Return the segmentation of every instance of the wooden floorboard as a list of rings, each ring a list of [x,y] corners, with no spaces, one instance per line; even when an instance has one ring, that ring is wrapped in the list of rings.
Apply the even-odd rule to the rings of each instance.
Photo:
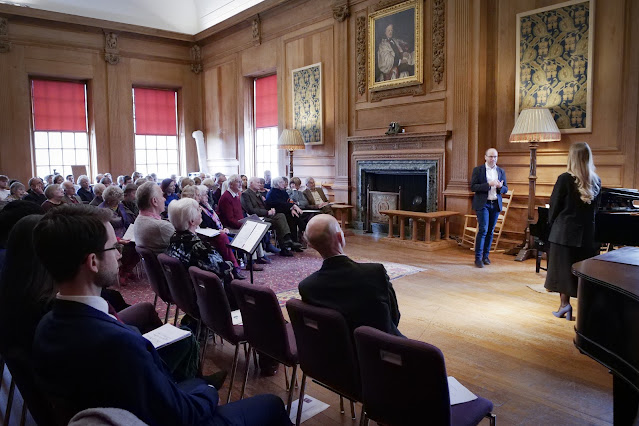
[[[401,312],[400,331],[409,338],[427,342],[439,347],[445,355],[447,372],[475,393],[493,401],[500,425],[599,425],[612,424],[612,378],[604,367],[579,352],[573,344],[575,322],[555,318],[551,313],[559,304],[558,294],[542,294],[529,289],[526,284],[543,284],[545,273],[535,274],[534,260],[515,262],[513,256],[497,254],[491,256],[492,265],[482,269],[474,268],[472,252],[465,248],[456,247],[430,252],[417,251],[385,245],[382,239],[364,235],[347,236],[346,252],[351,256],[418,266],[427,270],[393,281]],[[306,390],[309,394],[331,405],[326,411],[307,421],[304,425],[353,425],[347,403],[345,415],[340,414],[338,396],[312,383]],[[283,369],[275,377],[261,378],[251,369],[246,394],[273,393],[285,398]],[[234,348],[229,343],[208,347],[206,369],[212,372],[219,368],[230,369]],[[234,387],[234,400],[239,396],[241,381],[238,377]],[[244,367],[243,356],[238,371],[240,377]],[[220,396],[225,400],[227,391],[225,387]],[[356,406],[358,420],[360,406]]]

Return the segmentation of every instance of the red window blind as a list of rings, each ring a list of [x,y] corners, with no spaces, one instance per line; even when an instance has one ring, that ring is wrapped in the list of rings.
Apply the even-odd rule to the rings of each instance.
[[[134,88],[134,95],[135,121],[135,133],[139,135],[156,135],[177,136],[176,110],[176,104],[175,91],[154,89]]]
[[[277,78],[276,74],[271,76],[262,78],[255,79],[255,116],[256,128],[274,127],[278,125],[277,87]]]
[[[41,80],[32,80],[32,94],[34,127],[35,131],[64,131],[87,132],[86,121],[85,84],[81,83]]]

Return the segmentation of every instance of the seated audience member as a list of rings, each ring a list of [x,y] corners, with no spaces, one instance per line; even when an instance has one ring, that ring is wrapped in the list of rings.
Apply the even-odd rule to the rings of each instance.
[[[216,173],[215,174],[215,189],[213,192],[212,196],[214,205],[218,204],[222,194],[222,186],[227,179],[227,178],[223,173],[219,172],[218,172]]]
[[[264,173],[264,188],[268,190],[270,190],[272,187],[271,176],[271,172],[270,170],[266,170]]]
[[[33,202],[40,206],[48,199],[44,194],[44,185],[43,180],[37,177],[32,177],[28,182],[29,190],[27,191],[27,195],[22,199]]]
[[[26,189],[24,185],[20,182],[16,181],[10,185],[10,195],[0,202],[0,210],[4,208],[8,203],[19,200],[22,200],[26,193]]]
[[[83,203],[87,204],[91,202],[95,196],[92,187],[90,186],[90,182],[88,176],[84,175],[80,175],[78,179],[78,184],[80,185],[80,189],[77,190],[77,195],[79,196]]]
[[[1,201],[7,198],[10,194],[9,185],[10,187],[8,176],[4,175],[0,175],[0,201]]]
[[[73,175],[71,174],[72,175],[68,175],[65,177],[65,181],[71,182],[73,184],[76,191],[81,187],[75,183],[75,179]]]
[[[277,397],[266,395],[222,406],[217,405],[219,397],[216,390],[200,378],[176,384],[155,349],[138,331],[127,326],[108,313],[108,305],[100,296],[101,289],[116,284],[119,255],[115,234],[103,210],[79,206],[69,206],[58,213],[54,211],[42,219],[34,231],[34,243],[38,256],[54,280],[59,291],[54,301],[52,310],[41,320],[36,331],[33,348],[34,368],[43,392],[54,404],[60,423],[66,424],[75,413],[91,407],[111,407],[127,410],[148,425],[242,424],[246,425],[289,424],[282,401]]]
[[[142,177],[143,178],[139,178],[136,180],[134,182],[137,188],[138,187],[139,187],[144,183],[148,181]]]
[[[105,174],[104,172],[104,177],[108,177],[111,181],[113,181],[113,177],[112,177],[111,173],[107,172]]]
[[[228,228],[224,228],[218,216],[208,202],[208,188],[203,185],[198,186],[194,186],[195,191],[194,196],[195,200],[199,202],[201,209],[202,222],[199,227],[219,230],[220,234],[210,239],[213,245],[222,256],[225,261],[231,261],[233,265],[235,278],[242,279],[246,278],[241,272],[240,266],[234,253],[228,245],[230,241],[228,237],[229,232]],[[187,196],[183,192],[183,198]]]
[[[213,193],[215,189],[215,185],[214,180],[210,178],[207,178],[202,181],[202,185],[206,186],[208,190],[207,192],[208,200],[208,204],[213,208],[215,208],[215,205],[213,197]]]
[[[180,180],[180,192],[186,187],[195,185],[194,181],[191,179],[187,177],[185,177]]]
[[[163,180],[160,186],[162,190],[165,200],[165,208],[173,201],[178,199],[178,195],[175,192],[176,188],[176,184],[174,180],[168,178]]]
[[[123,195],[124,195],[122,203],[127,211],[133,219],[135,221],[139,213],[139,209],[136,202],[136,196],[137,186],[129,182],[123,189]]]
[[[326,195],[321,187],[316,187],[314,178],[310,177],[306,179],[306,190],[303,192],[307,199],[309,204],[309,209],[319,209],[322,213],[329,214],[333,215],[333,210],[330,204]]]
[[[242,181],[242,185],[241,189],[242,191],[246,191],[248,188],[248,179],[246,175],[241,175],[240,177]]]
[[[53,183],[53,179],[54,175],[53,174],[49,174],[45,176],[43,180],[45,186]]]
[[[260,178],[252,177],[249,181],[249,189],[241,194],[241,204],[245,211],[250,215],[254,214],[260,217],[264,217],[264,220],[270,223],[272,228],[276,233],[280,247],[280,255],[285,256],[292,256],[291,249],[299,249],[301,245],[292,241],[290,229],[285,215],[276,211],[274,208],[268,208],[263,198],[259,192],[260,184]]]
[[[27,201],[21,200],[13,201],[0,211],[0,272],[2,271],[6,253],[7,240],[10,232],[14,225],[22,218],[29,215],[36,214],[42,215],[44,212],[40,205]]]
[[[150,176],[153,182],[157,183],[157,174],[155,173],[151,173]]]
[[[179,259],[187,270],[191,266],[195,266],[201,269],[215,273],[225,285],[227,295],[230,303],[235,300],[228,284],[233,278],[231,268],[224,260],[218,251],[206,241],[202,241],[195,232],[202,220],[198,202],[190,198],[184,198],[169,205],[168,213],[169,219],[177,231],[171,238],[169,245],[165,252],[170,256]]]
[[[139,214],[135,222],[134,233],[136,244],[152,251],[157,254],[164,252],[168,246],[171,238],[175,232],[175,229],[169,221],[162,220],[161,215],[165,210],[165,200],[160,186],[152,182],[146,182],[137,189],[136,195],[136,199],[139,210]]]
[[[117,181],[117,186],[118,186],[123,189],[124,177],[123,175],[119,175],[117,178],[116,183]]]
[[[101,179],[100,183],[104,185],[107,188],[112,185],[113,182],[110,176],[106,176],[108,175],[106,173],[105,176]]]
[[[289,197],[286,191],[286,182],[284,178],[280,177],[277,177],[272,180],[272,187],[266,198],[266,207],[270,209],[275,209],[276,212],[285,215],[291,234],[292,241],[298,242],[298,231],[302,234],[305,230],[305,223],[301,219],[302,211]],[[292,247],[296,251],[301,251],[301,245]]]
[[[194,185],[198,186],[202,184],[202,179],[198,176],[197,176],[193,178]]]
[[[134,171],[131,176],[132,180],[133,184],[134,183],[138,180],[137,179],[143,178],[143,176],[140,172]]]
[[[67,180],[63,182],[62,187],[64,193],[63,202],[71,204],[82,204],[82,200],[76,193],[75,185],[71,181]]]
[[[103,203],[104,199],[103,198],[103,193],[106,189],[105,185],[101,183],[98,183],[93,186],[94,198],[89,204],[96,207]]]
[[[45,212],[53,208],[58,207],[64,203],[64,193],[61,185],[55,183],[48,186],[47,187],[44,192],[47,199],[41,206]]]
[[[351,331],[360,326],[369,326],[394,335],[403,336],[397,328],[400,318],[400,314],[395,293],[383,264],[354,262],[344,254],[345,240],[344,235],[336,219],[330,215],[320,214],[310,219],[306,231],[306,237],[310,246],[319,252],[324,260],[321,269],[313,273],[299,284],[299,292],[303,301],[313,305],[335,309],[343,315]]]
[[[133,183],[131,176],[125,175],[124,177],[123,175],[123,180],[122,189],[123,189],[128,185]]]
[[[95,183],[98,184],[96,183],[101,183],[102,178],[103,180],[104,174],[97,174],[95,178]]]
[[[260,186],[259,193],[263,198],[265,200],[268,193],[268,189],[265,188],[265,179],[261,178],[260,178],[259,182]]]
[[[53,184],[61,185],[64,181],[64,177],[63,176],[59,174],[55,174],[53,180]]]
[[[128,240],[122,239],[128,228],[135,220],[133,214],[122,203],[124,197],[122,189],[116,185],[112,185],[103,192],[104,202],[97,207],[109,210],[111,214],[110,222],[118,239],[118,241],[124,245],[122,252],[122,258],[120,272],[120,284],[125,285],[130,281],[135,281],[136,277],[132,271],[139,261],[139,257],[133,244],[129,244]]]

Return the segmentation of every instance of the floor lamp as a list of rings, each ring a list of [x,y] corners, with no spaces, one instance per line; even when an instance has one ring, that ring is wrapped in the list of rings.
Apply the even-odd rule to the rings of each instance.
[[[537,178],[536,173],[536,153],[540,142],[548,142],[559,141],[561,138],[561,134],[550,112],[547,108],[530,108],[522,111],[517,119],[514,127],[509,139],[510,143],[529,143],[530,153],[529,191],[528,206],[528,220],[523,245],[516,257],[515,261],[522,261],[535,256],[533,237],[530,232],[530,226],[534,221],[535,199],[536,182]]]
[[[278,140],[278,148],[283,149],[288,151],[290,160],[288,173],[289,179],[293,177],[293,151],[295,150],[306,149],[300,131],[296,129],[284,129]]]

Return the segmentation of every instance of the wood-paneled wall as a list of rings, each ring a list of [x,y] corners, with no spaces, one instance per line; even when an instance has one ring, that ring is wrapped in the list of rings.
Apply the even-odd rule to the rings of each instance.
[[[88,87],[89,134],[96,160],[92,167],[94,171],[110,172],[114,175],[131,174],[134,169],[134,148],[132,86],[141,86],[178,89],[179,139],[184,148],[186,168],[184,172],[197,170],[196,148],[190,133],[201,128],[202,118],[201,78],[190,71],[189,44],[184,41],[125,33],[118,34],[120,61],[117,65],[109,65],[104,58],[104,34],[102,29],[73,24],[62,24],[58,22],[6,14],[11,48],[7,53],[0,53],[0,172],[25,182],[33,175],[35,166],[31,146],[31,111],[29,77],[42,77],[87,81]],[[4,4],[0,13],[6,12]]]
[[[349,0],[349,17],[341,22],[333,16],[334,0],[295,0],[271,2],[259,9],[260,39],[254,39],[252,21],[258,16],[247,13],[233,25],[223,25],[194,36],[136,35],[127,31],[120,36],[121,63],[113,67],[102,60],[104,40],[101,28],[77,24],[53,24],[41,19],[9,17],[10,52],[0,55],[0,84],[0,136],[2,140],[1,171],[22,179],[31,174],[28,87],[29,75],[45,75],[88,80],[92,99],[92,135],[97,146],[99,171],[109,170],[115,174],[131,172],[133,141],[130,88],[133,84],[180,88],[181,139],[187,148],[187,170],[196,169],[195,148],[189,133],[198,128],[204,130],[207,143],[208,164],[211,171],[251,172],[244,168],[245,147],[251,140],[253,77],[278,73],[279,130],[292,126],[291,107],[291,70],[321,61],[323,73],[324,144],[295,152],[295,174],[301,177],[311,176],[332,186],[330,194],[339,201],[354,201],[355,183],[349,177],[348,137],[381,135],[390,121],[398,121],[409,132],[451,132],[446,144],[445,208],[470,213],[469,177],[473,167],[483,162],[483,152],[494,145],[500,152],[499,164],[507,170],[509,185],[517,191],[516,205],[525,206],[527,201],[528,151],[526,144],[509,144],[508,137],[513,125],[516,53],[516,13],[558,3],[562,0],[444,0],[444,78],[436,83],[433,77],[433,22],[437,0],[424,0],[423,15],[423,93],[376,100],[368,90],[360,95],[357,85],[358,24],[379,6],[377,0]],[[595,7],[592,132],[564,135],[561,142],[541,146],[538,153],[538,202],[545,202],[558,175],[565,169],[568,146],[578,140],[591,144],[604,186],[638,187],[639,52],[632,43],[639,38],[639,2],[631,0],[609,0]],[[189,70],[189,45],[196,41],[202,48],[203,73],[196,75]],[[523,212],[513,212],[513,229],[522,228]],[[287,161],[285,152],[280,152],[281,174]]]

